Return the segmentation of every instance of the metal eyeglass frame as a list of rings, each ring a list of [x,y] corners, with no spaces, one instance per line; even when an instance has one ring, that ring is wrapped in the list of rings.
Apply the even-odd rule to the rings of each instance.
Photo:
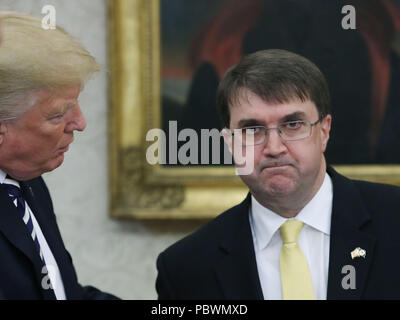
[[[297,141],[305,139],[311,136],[312,134],[312,130],[313,126],[314,126],[322,120],[321,116],[316,122],[312,123],[308,120],[302,120],[288,121],[280,124],[276,127],[266,128],[268,127],[262,126],[252,126],[241,128],[238,130],[243,130],[255,128],[261,128],[265,129],[265,133],[263,141],[258,143],[255,143],[251,145],[242,145],[245,146],[259,145],[264,143],[267,136],[268,129],[269,130],[277,129],[275,130],[277,130],[280,137],[282,139],[285,141]],[[294,123],[294,122],[298,123],[299,122],[308,123],[309,126],[310,124],[310,130],[308,136],[296,139],[285,139],[282,135],[281,126],[282,126],[289,123]],[[232,131],[231,133],[232,137],[234,134]],[[237,130],[239,129],[235,129],[233,130]]]

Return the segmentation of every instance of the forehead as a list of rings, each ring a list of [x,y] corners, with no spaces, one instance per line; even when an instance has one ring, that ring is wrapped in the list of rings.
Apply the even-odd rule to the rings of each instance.
[[[247,119],[254,119],[263,123],[278,122],[284,120],[286,116],[293,114],[304,114],[307,120],[317,120],[318,115],[318,111],[314,103],[310,100],[302,101],[299,99],[294,99],[290,101],[281,103],[279,102],[268,102],[251,92],[246,90],[240,94],[234,104],[230,105],[231,125],[237,124],[240,120]]]
[[[55,90],[51,90],[45,89],[38,90],[31,94],[30,99],[29,97],[31,107],[26,110],[22,115],[16,119],[15,124],[19,126],[35,126],[39,124],[50,115],[61,112],[63,108],[72,102],[76,102],[78,98],[80,91],[80,87],[78,86],[76,87],[68,87]]]
[[[50,90],[46,89],[42,89],[36,93],[36,102],[35,106],[38,106],[42,110],[62,107],[66,104],[77,100],[80,93],[80,87],[67,87]]]

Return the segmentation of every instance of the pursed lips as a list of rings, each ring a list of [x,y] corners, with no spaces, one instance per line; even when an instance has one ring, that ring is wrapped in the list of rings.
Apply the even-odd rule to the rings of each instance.
[[[282,163],[276,162],[270,162],[272,163],[267,163],[262,165],[260,169],[260,173],[261,172],[264,170],[283,170],[287,167],[292,166],[292,163],[286,162]]]
[[[64,152],[68,151],[69,145],[74,141],[72,140],[64,146],[58,149],[57,151],[61,151]]]

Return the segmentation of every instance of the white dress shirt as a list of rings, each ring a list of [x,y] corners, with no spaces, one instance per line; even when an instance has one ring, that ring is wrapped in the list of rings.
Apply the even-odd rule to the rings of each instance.
[[[325,174],[325,178],[319,190],[309,203],[298,213],[295,219],[302,221],[304,225],[298,237],[298,244],[305,256],[308,262],[316,301],[317,300],[325,300],[327,296],[327,291],[329,256],[330,232],[333,193],[332,182],[328,174]],[[278,300],[282,299],[282,291],[280,273],[280,256],[282,245],[282,240],[279,228],[287,219],[264,207],[252,196],[249,216],[253,239],[259,277],[264,297],[267,300]]]
[[[65,290],[59,269],[54,257],[43,234],[39,225],[32,211],[27,202],[25,202],[31,216],[34,228],[41,248],[48,272],[48,278],[50,279],[52,287],[56,296],[57,300],[66,300]],[[6,173],[0,170],[0,183],[3,184],[6,178]],[[20,188],[20,186],[18,182],[14,180],[16,186]],[[43,283],[48,285],[48,281],[44,279]],[[43,277],[47,276],[43,273]]]

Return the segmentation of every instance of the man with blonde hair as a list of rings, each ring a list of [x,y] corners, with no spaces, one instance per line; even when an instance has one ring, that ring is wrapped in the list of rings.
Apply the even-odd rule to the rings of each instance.
[[[111,299],[116,298],[93,287],[82,287],[78,282],[71,258],[64,246],[56,221],[50,196],[41,174],[53,170],[62,164],[64,156],[74,138],[74,131],[83,131],[87,126],[77,99],[85,83],[92,74],[100,69],[94,58],[76,41],[66,32],[58,26],[55,30],[44,30],[39,19],[26,15],[13,12],[0,12],[0,21],[2,38],[0,48],[0,254],[2,262],[0,268],[0,297],[4,299]]]

